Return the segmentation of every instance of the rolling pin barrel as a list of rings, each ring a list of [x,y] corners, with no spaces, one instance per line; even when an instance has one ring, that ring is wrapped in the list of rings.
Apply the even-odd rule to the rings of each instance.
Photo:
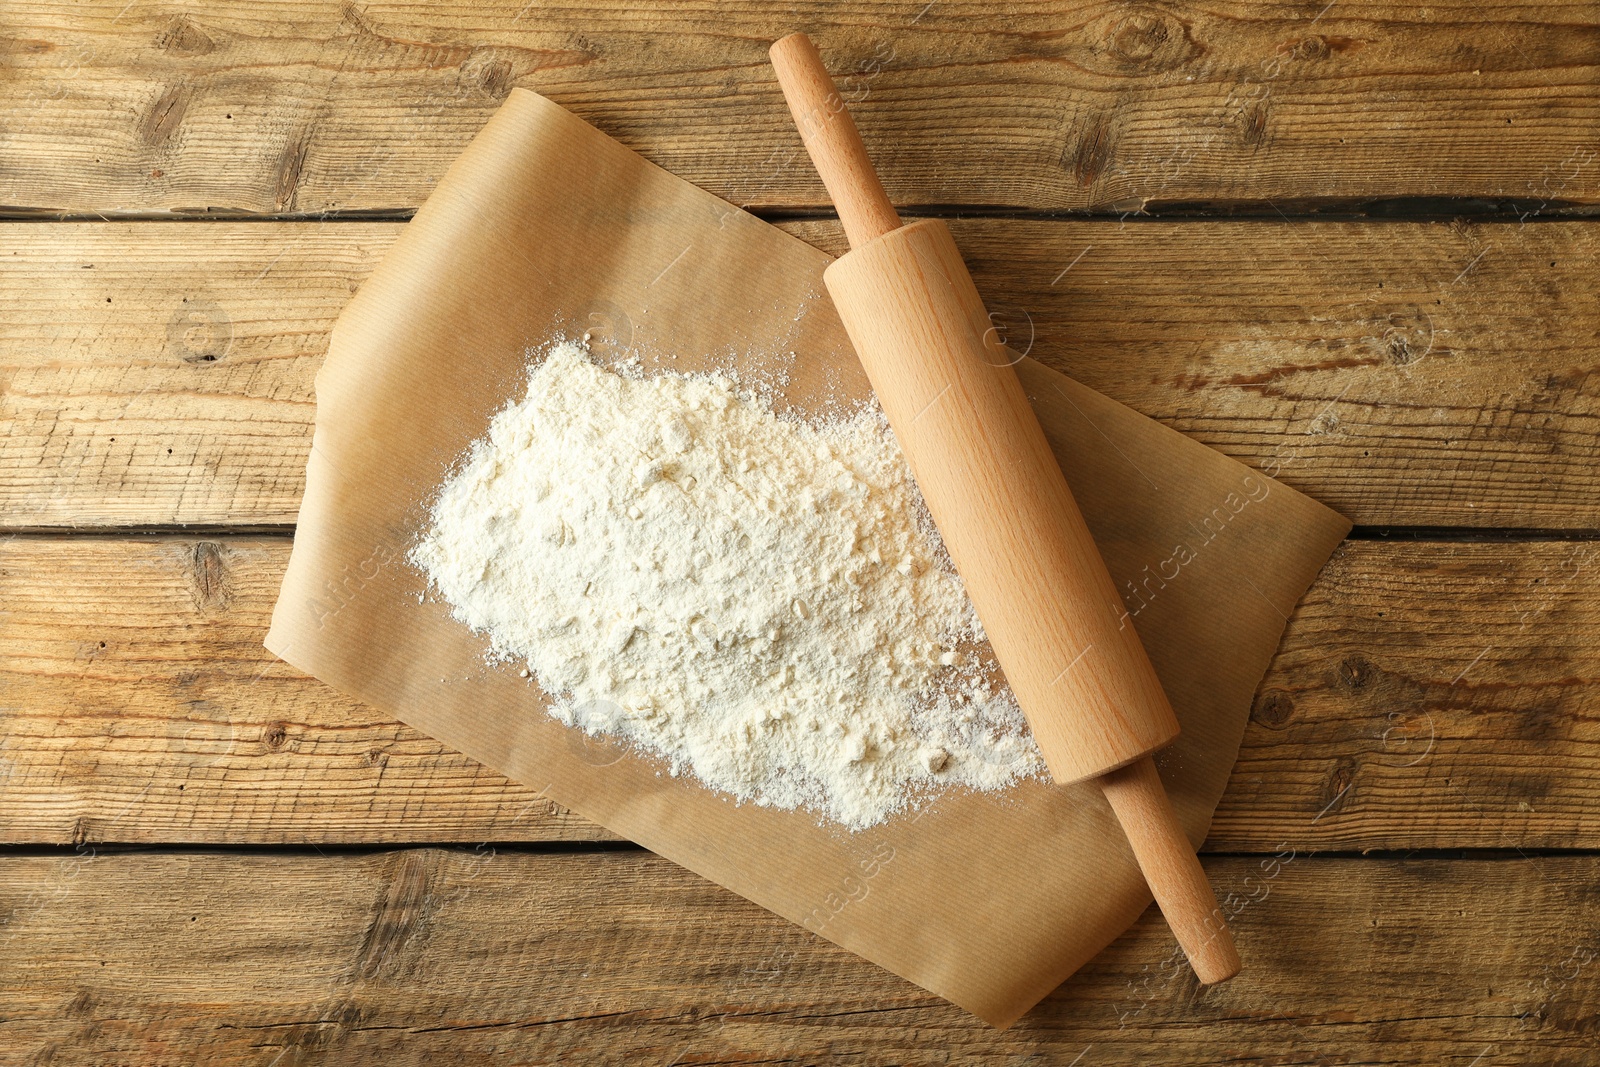
[[[1045,760],[1057,781],[1077,781],[1125,765],[1167,744],[1178,735],[1178,724],[1013,368],[1014,358],[1000,341],[944,222],[924,219],[886,233],[829,265],[823,278],[1019,704],[1026,712]]]
[[[823,278],[871,383],[1054,779],[1062,782],[1098,777],[1157,900],[1203,981],[1220,981],[1238,971],[1238,957],[1192,846],[1185,839],[1149,755],[1178,735],[1178,723],[1017,377],[1012,356],[992,324],[946,225],[933,219],[902,226],[865,152],[857,129],[810,39],[798,33],[777,42],[770,53],[786,98],[822,180],[834,201],[853,250],[828,267]]]

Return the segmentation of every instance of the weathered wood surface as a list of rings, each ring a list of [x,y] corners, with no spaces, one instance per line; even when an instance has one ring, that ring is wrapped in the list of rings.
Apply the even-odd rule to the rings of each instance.
[[[613,836],[460,754],[289,667],[261,647],[291,545],[287,538],[235,538],[224,541],[15,539],[0,544],[0,704],[0,833],[7,842],[135,841],[233,843],[591,839]]]
[[[779,8],[748,2],[702,6],[601,1],[569,6],[519,0],[431,5],[320,3],[191,5],[57,2],[11,5],[5,34],[9,109],[0,130],[0,204],[51,211],[225,210],[311,212],[414,207],[514,85],[543,92],[659,164],[737,203],[776,207],[826,203],[782,104],[765,53],[773,38],[807,29],[839,75],[895,202],[1118,210],[1153,202],[1433,196],[1516,198],[1527,212],[1600,197],[1594,127],[1600,116],[1600,18],[1587,0],[1429,5],[1227,2],[1210,6],[1069,2],[1030,5],[902,0]]]
[[[995,1031],[931,995],[646,852],[553,855],[425,849],[383,854],[275,857],[229,854],[81,854],[12,859],[0,868],[0,1057],[9,1063],[274,1064],[322,1062],[408,1064],[968,1063],[1149,1064],[1153,1063],[1592,1064],[1600,999],[1599,858],[1566,856],[1465,861],[1254,857],[1207,860],[1248,966],[1233,982],[1198,990],[1154,911],[1009,1031]]]
[[[1600,834],[1600,541],[1530,543],[1345,543],[1300,603],[1257,695],[1241,755],[1219,810],[1208,847],[1217,850],[1260,850],[1274,838],[1342,849],[1596,847]]]
[[[1015,346],[1125,403],[1304,490],[1362,524],[1600,528],[1600,380],[1594,341],[1600,328],[1600,229],[1585,223],[1140,223],[968,220],[954,226],[982,290]],[[291,523],[296,515],[314,415],[313,381],[335,316],[399,231],[396,224],[332,223],[85,224],[0,226],[1,511],[10,527],[193,523]],[[842,247],[836,223],[805,222],[785,227],[832,251]]]
[[[287,538],[123,539],[79,537],[13,539],[0,545],[0,766],[0,838],[9,843],[299,843],[605,840],[612,835],[277,661],[260,646],[290,547]],[[1600,543],[1350,543],[1342,547],[1303,601],[1256,699],[1243,750],[1207,845],[1208,850],[1483,848],[1597,848],[1600,836]]]

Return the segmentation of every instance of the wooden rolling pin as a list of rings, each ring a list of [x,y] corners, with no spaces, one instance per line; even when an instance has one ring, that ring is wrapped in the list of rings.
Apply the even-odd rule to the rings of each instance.
[[[1060,783],[1097,777],[1156,899],[1202,983],[1219,982],[1238,973],[1239,955],[1193,848],[1180,827],[1150,756],[1177,736],[1178,723],[1017,377],[946,225],[933,219],[902,226],[866,154],[858,132],[812,41],[798,33],[774,43],[770,57],[806,147],[836,206],[852,250],[826,268],[825,282],[996,654],[1053,776]]]

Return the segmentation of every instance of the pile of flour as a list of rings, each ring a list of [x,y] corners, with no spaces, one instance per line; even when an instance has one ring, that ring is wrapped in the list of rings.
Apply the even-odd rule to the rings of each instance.
[[[890,431],[875,412],[817,425],[781,416],[726,376],[616,373],[591,362],[582,343],[562,340],[531,370],[525,397],[500,411],[440,491],[412,557],[461,622],[487,635],[496,658],[519,661],[555,700],[550,712],[566,724],[620,737],[740,800],[787,809],[802,807],[854,829],[872,825],[930,793],[954,786],[991,790],[1043,771],[1042,761],[1013,698],[969,649],[982,636],[970,603],[932,534],[922,502]]]

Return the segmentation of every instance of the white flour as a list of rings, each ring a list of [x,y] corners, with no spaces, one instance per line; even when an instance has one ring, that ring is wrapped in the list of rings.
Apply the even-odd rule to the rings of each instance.
[[[526,397],[502,410],[441,491],[413,558],[463,623],[487,635],[497,658],[521,661],[555,701],[551,713],[567,724],[621,737],[744,802],[814,811],[854,829],[874,824],[930,792],[953,786],[995,790],[1044,767],[1008,688],[992,685],[969,646],[982,636],[962,587],[929,534],[925,511],[891,434],[875,412],[821,426],[781,417],[721,376],[622,376],[590,363],[582,344],[564,340],[530,373]]]

